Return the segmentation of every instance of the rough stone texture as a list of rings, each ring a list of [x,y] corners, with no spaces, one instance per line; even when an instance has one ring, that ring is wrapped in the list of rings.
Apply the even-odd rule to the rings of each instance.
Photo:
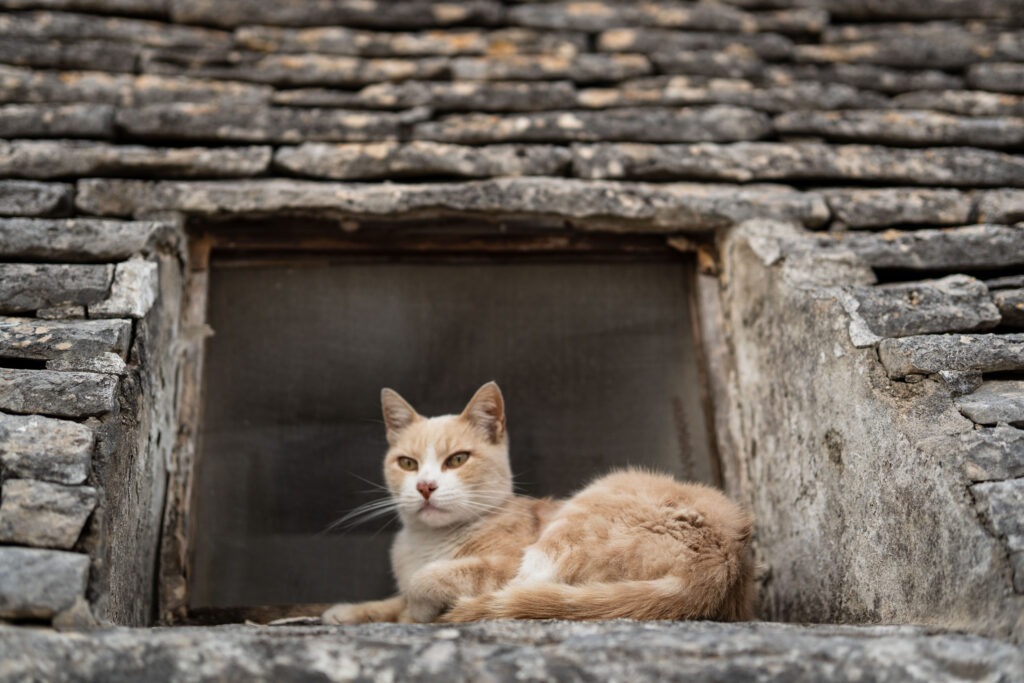
[[[555,216],[573,226],[590,229],[672,232],[687,230],[715,230],[757,216],[790,220],[812,226],[821,225],[829,216],[822,198],[779,186],[755,185],[738,188],[724,185],[620,183],[548,178],[510,178],[456,183],[393,185],[326,183],[278,180],[257,181],[157,182],[109,180],[80,180],[79,209],[89,213],[119,216],[172,210],[211,218],[220,215],[254,216],[307,214],[315,211],[319,216],[391,217],[468,215],[494,220],[510,216],[541,218]]]
[[[1024,535],[1024,518],[1019,511],[1024,508],[1024,479],[1011,479],[1006,481],[978,483],[970,487],[978,506],[993,533],[1002,537]]]
[[[908,184],[965,186],[1024,185],[1024,157],[971,148],[902,149],[862,145],[829,145],[814,143],[739,142],[731,145],[705,144],[687,145],[600,144],[574,146],[574,174],[587,178],[692,178],[746,182],[753,180],[834,180]]]
[[[875,189],[829,189],[822,192],[833,214],[833,220],[841,221],[844,226],[851,228],[871,228],[911,224],[934,225],[962,225],[967,223],[972,209],[972,203],[969,197],[961,191],[946,189],[891,188]]]
[[[159,290],[157,263],[137,257],[117,265],[109,297],[88,309],[90,317],[121,317],[142,318],[147,314],[155,301]]]
[[[52,370],[102,373],[123,376],[127,374],[127,366],[122,357],[117,353],[105,352],[92,356],[66,355],[47,361],[45,369]]]
[[[3,484],[0,502],[0,542],[28,545],[47,548],[68,549],[75,545],[89,516],[95,507],[97,499],[96,489],[86,486],[68,486],[24,479],[6,479]]]
[[[355,111],[326,109],[271,108],[246,106],[226,107],[219,104],[204,104],[187,103],[154,105],[118,111],[117,124],[127,135],[137,138],[299,143],[309,141],[372,141],[396,139],[406,126],[426,118],[426,111],[415,109],[400,113]]]
[[[86,310],[84,305],[64,304],[48,308],[38,309],[35,313],[35,317],[39,319],[49,320],[72,319],[84,319],[86,316]]]
[[[1000,321],[999,311],[993,304],[986,286],[974,278],[964,275],[953,275],[939,280],[854,288],[853,295],[859,305],[856,311],[874,334],[880,337],[900,337],[943,332],[983,330],[996,326]]]
[[[90,465],[95,439],[93,430],[81,424],[33,415],[24,416],[0,414],[0,469],[6,477],[17,477],[49,481],[62,484],[79,484],[85,481]]]
[[[126,221],[83,218],[54,220],[17,218],[13,219],[0,219],[0,257],[18,259],[66,261],[109,261],[126,259],[133,254],[141,252],[166,239],[167,234],[173,229],[170,221]]]
[[[233,37],[228,32],[147,20],[119,17],[104,17],[87,14],[41,11],[20,13],[11,13],[0,16],[0,37],[30,39],[37,41],[54,40],[65,42],[80,40],[92,40],[109,41],[116,44],[132,44],[154,47],[208,48],[214,45],[229,45]]]
[[[993,380],[984,382],[976,391],[957,399],[956,403],[961,412],[975,423],[989,425],[1004,423],[1024,427],[1024,381],[1016,380]]]
[[[1024,430],[1017,429],[1004,425],[1000,425],[992,429],[975,429],[960,436],[960,448],[964,461],[964,471],[967,477],[974,481],[1000,480],[1024,476]]]
[[[3,8],[8,9],[41,9],[121,14],[140,16],[166,17],[168,5],[167,0],[3,0]]]
[[[1011,680],[1024,673],[1024,657],[1012,645],[970,636],[936,633],[912,627],[797,626],[771,623],[721,624],[706,622],[528,622],[500,621],[445,628],[415,625],[372,624],[360,627],[192,627],[150,630],[114,629],[84,634],[0,627],[0,655],[5,660],[4,680],[83,680],[218,681],[233,678],[291,680],[315,676],[325,681],[390,679],[408,681],[589,680],[642,681],[695,680],[768,682],[855,681],[868,673],[879,682],[928,681]]]
[[[923,5],[915,0],[892,0],[882,3],[871,0],[814,0],[813,4],[827,10],[835,18],[847,21],[866,20],[920,20],[982,18],[1005,20],[1015,22],[1019,16],[1020,0],[939,0]],[[747,0],[729,0],[738,4],[746,4]],[[803,4],[809,0],[796,0],[796,4]],[[789,4],[789,0],[785,0],[784,4]]]
[[[0,180],[0,216],[53,217],[68,215],[73,203],[73,186],[61,183],[44,183],[32,181],[12,180]]]
[[[0,264],[0,313],[21,313],[68,303],[81,305],[94,304],[106,297],[111,283],[112,268],[105,265],[72,265],[15,263],[11,264]]]
[[[641,54],[581,54],[573,57],[565,57],[545,55],[521,55],[454,58],[451,62],[451,74],[454,79],[471,81],[480,80],[491,81],[514,80],[547,80],[566,79],[579,83],[590,83],[618,81],[645,75],[651,72],[652,68],[649,60]]]
[[[89,568],[89,556],[62,551],[11,547],[0,547],[0,618],[49,618],[73,605],[76,599],[84,594]],[[6,630],[22,633],[31,632],[4,626]]]
[[[117,408],[116,392],[117,378],[108,375],[79,372],[63,372],[44,370],[24,370],[0,368],[0,410],[16,413],[32,413],[60,417],[80,418],[112,412]]]
[[[1024,327],[1024,288],[1019,289],[1011,289],[998,291],[993,293],[993,301],[998,308],[1001,315],[1003,324],[1016,327]]]
[[[1009,224],[1024,221],[1024,190],[1003,189],[980,192],[976,203],[977,217],[980,222]]]
[[[0,60],[6,63],[22,66],[51,69],[93,69],[105,71],[130,73],[135,70],[140,51],[138,46],[94,40],[78,41],[52,40],[45,41],[4,37],[0,45]]]
[[[926,335],[884,340],[879,344],[878,353],[889,377],[902,378],[912,374],[932,374],[944,370],[992,372],[1024,369],[1024,334],[984,335],[970,334],[946,335]]]
[[[916,70],[909,70],[866,64],[839,64],[824,66],[805,64],[792,66],[788,65],[771,65],[765,71],[764,77],[771,81],[785,84],[797,80],[817,80],[827,82],[841,83],[859,88],[893,94],[922,90],[963,89],[964,85],[963,77],[934,69]]]
[[[112,352],[122,357],[126,354],[131,332],[131,322],[126,320],[76,321],[42,321],[29,318],[14,318],[0,317],[0,356],[33,359],[48,360],[67,355],[90,355]]]
[[[710,31],[721,31],[749,33],[758,30],[757,20],[750,13],[722,4],[703,4],[668,2],[635,4],[598,0],[584,3],[568,2],[529,3],[513,7],[508,11],[508,18],[512,23],[541,28],[568,29],[594,32],[624,26],[645,26],[683,28]]]
[[[330,144],[310,143],[295,147],[278,149],[274,157],[275,166],[292,174],[337,179],[359,179],[404,176],[428,176],[445,175],[472,177],[559,175],[569,166],[571,155],[568,149],[553,146],[497,145],[475,147],[420,141],[410,143]]]
[[[268,168],[272,153],[269,147],[189,148],[166,148],[131,145],[117,145],[80,141],[38,141],[20,140],[11,142],[0,141],[0,177],[36,178],[41,179],[68,177],[99,176],[216,177],[241,177],[258,175]]]
[[[793,41],[784,36],[767,32],[751,34],[719,33],[691,31],[675,31],[660,29],[644,29],[622,28],[602,32],[597,38],[597,49],[606,52],[632,52],[650,54],[673,53],[708,50],[719,52],[742,52],[749,51],[761,58],[777,60],[789,57],[793,49]]]
[[[871,142],[900,145],[968,145],[999,148],[1020,145],[1024,140],[1024,119],[1013,117],[985,118],[961,117],[943,113],[924,111],[846,110],[842,111],[798,111],[781,114],[774,119],[774,127],[779,134],[822,136],[831,140],[858,142]]]
[[[1016,63],[985,63],[971,66],[967,72],[967,83],[972,87],[980,89],[1013,93],[1024,93],[1024,64]]]
[[[521,141],[540,142],[593,141],[599,140],[672,141],[724,141],[757,139],[770,132],[770,122],[763,114],[747,109],[722,105],[703,108],[625,108],[596,112],[587,110],[558,112],[526,113],[517,115],[453,114],[437,120],[415,125],[413,135],[417,138],[472,144],[477,143]]]
[[[841,240],[843,245],[855,252],[874,268],[888,268],[922,270],[994,269],[1024,264],[1024,226],[977,225],[958,228],[935,230],[924,229],[909,231],[889,230],[882,233],[867,233],[855,232],[836,237],[823,237],[822,239]]]
[[[486,82],[408,81],[399,83],[386,82],[367,86],[356,92],[324,89],[300,89],[280,91],[274,95],[273,103],[288,106],[400,109],[427,106],[436,111],[529,111],[574,107],[576,100],[576,89],[572,83],[564,81],[518,82]]]
[[[985,116],[989,117],[1008,116],[1019,117],[1024,116],[1024,97],[1013,95],[980,91],[944,90],[923,90],[896,95],[892,101],[895,106],[910,109],[926,109],[944,111],[965,116]]]
[[[682,74],[733,79],[743,79],[756,78],[766,70],[766,62],[749,49],[739,46],[728,52],[720,52],[709,50],[701,50],[677,52],[661,52],[653,54],[651,59],[662,74]]]
[[[9,104],[0,107],[0,138],[30,137],[95,138],[111,138],[114,134],[114,111],[112,106],[101,104],[71,104],[61,105]]]

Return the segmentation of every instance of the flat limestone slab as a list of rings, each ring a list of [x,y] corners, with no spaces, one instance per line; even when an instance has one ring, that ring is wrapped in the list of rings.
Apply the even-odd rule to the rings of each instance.
[[[486,622],[457,626],[375,624],[352,627],[188,627],[168,629],[119,629],[87,633],[58,633],[48,629],[0,627],[0,681],[143,680],[153,683],[214,680],[429,681],[688,681],[813,682],[822,681],[942,681],[1017,680],[1024,675],[1024,653],[1009,644],[972,636],[936,633],[913,627],[800,626],[775,623],[635,622],[621,620],[605,622],[515,621]]]

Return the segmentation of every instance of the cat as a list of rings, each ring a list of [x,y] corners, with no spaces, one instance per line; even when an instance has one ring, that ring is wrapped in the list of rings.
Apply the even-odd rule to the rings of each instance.
[[[754,520],[720,492],[706,485],[676,482],[672,477],[634,469],[620,470],[599,478],[565,501],[513,495],[504,401],[498,385],[491,381],[480,388],[459,415],[424,418],[394,390],[382,389],[381,400],[389,447],[384,460],[385,479],[402,524],[390,554],[400,595],[384,600],[331,606],[322,616],[323,623],[346,624],[372,622],[457,622],[501,618],[605,619],[609,618],[750,620],[754,610],[753,563],[747,548]]]

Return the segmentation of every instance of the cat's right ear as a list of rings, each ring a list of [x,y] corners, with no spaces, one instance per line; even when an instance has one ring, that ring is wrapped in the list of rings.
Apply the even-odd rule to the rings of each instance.
[[[381,392],[381,402],[383,417],[386,425],[387,437],[388,442],[393,445],[398,434],[421,417],[410,404],[392,389],[384,388]]]

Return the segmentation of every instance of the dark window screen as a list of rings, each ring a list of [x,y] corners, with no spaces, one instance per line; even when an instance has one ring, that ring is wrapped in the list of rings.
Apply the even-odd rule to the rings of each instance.
[[[506,398],[513,470],[522,494],[564,496],[613,466],[642,465],[707,483],[712,476],[689,309],[690,261],[541,260],[524,256],[486,262],[266,261],[212,260],[207,318],[215,333],[206,344],[203,419],[196,472],[190,603],[192,607],[243,606],[372,599],[394,591],[387,553],[394,527],[382,519],[339,533],[324,530],[353,507],[383,494],[367,482],[381,483],[380,462],[386,446],[379,410],[379,388],[392,386],[425,415],[458,412],[481,383],[496,379]]]

